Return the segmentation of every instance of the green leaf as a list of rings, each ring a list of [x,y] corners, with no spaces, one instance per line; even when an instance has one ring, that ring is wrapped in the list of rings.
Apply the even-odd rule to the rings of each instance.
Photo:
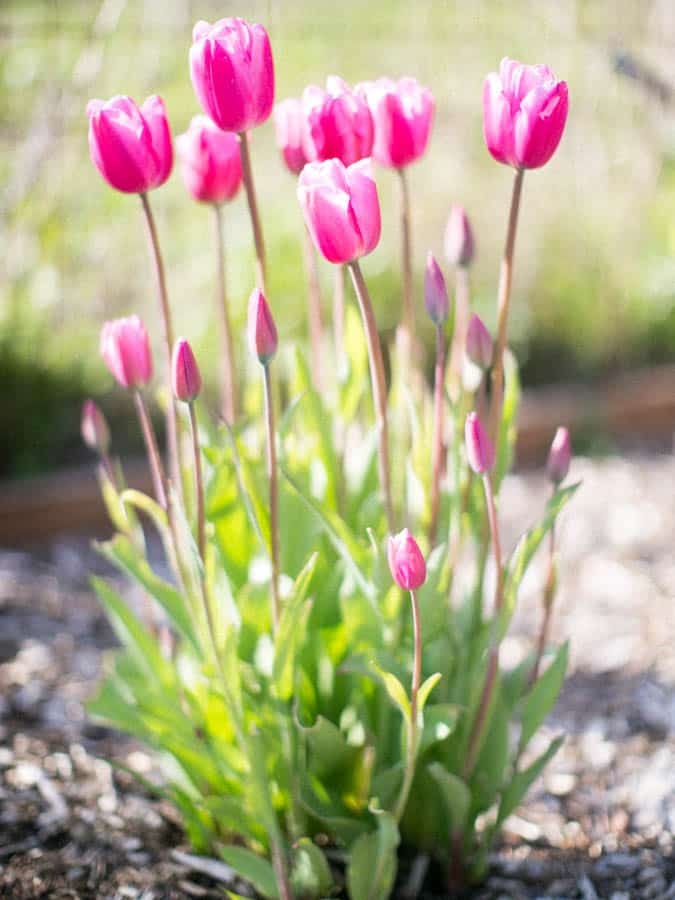
[[[166,513],[158,503],[146,494],[133,489],[126,489],[120,494],[120,499],[123,504],[139,510],[149,517],[155,526],[161,538],[164,551],[171,565],[175,570],[175,556],[173,543]]]
[[[324,854],[308,837],[302,837],[292,849],[291,874],[290,878],[293,897],[310,900],[327,896],[332,891],[333,881],[331,871]]]
[[[518,806],[534,781],[557,752],[564,740],[564,735],[553,740],[545,752],[526,769],[517,773],[503,792],[500,803],[497,819],[494,828],[498,828],[504,821]]]
[[[294,681],[293,675],[297,656],[297,650],[303,639],[308,608],[305,602],[308,590],[315,570],[318,554],[314,553],[296,579],[291,598],[284,608],[275,640],[273,676],[277,694],[281,700],[288,700],[293,693]]]
[[[397,862],[396,850],[400,841],[400,837],[396,821],[390,813],[378,810],[375,814],[378,827],[377,831],[362,835],[352,846],[350,852],[350,859],[347,871],[347,886],[351,900],[387,900],[393,887],[396,874]]]
[[[441,679],[443,675],[439,672],[436,672],[425,680],[418,690],[418,709],[420,713],[422,713],[431,692]]]
[[[262,896],[271,900],[277,900],[279,893],[273,868],[269,861],[247,849],[239,846],[228,845],[218,847],[221,858],[236,871],[242,878],[250,883]]]
[[[335,724],[320,715],[313,725],[309,727],[298,725],[307,740],[310,752],[309,763],[309,771],[323,780],[340,770],[352,765],[358,749],[348,745],[343,734]]]
[[[405,689],[400,681],[393,673],[385,671],[373,663],[372,665],[377,674],[380,678],[390,698],[402,713],[405,722],[409,722],[411,713],[410,703]]]
[[[471,794],[469,788],[463,780],[456,775],[446,770],[440,762],[434,762],[427,765],[427,770],[438,786],[446,808],[451,825],[451,830],[461,830],[464,826],[471,802]]]
[[[512,354],[507,351],[504,356],[504,395],[502,413],[499,429],[498,450],[497,458],[493,476],[494,493],[498,493],[503,478],[510,468],[517,435],[517,416],[520,399],[520,381],[517,364]]]
[[[271,554],[271,534],[269,518],[268,504],[261,496],[246,457],[232,430],[228,428],[228,433],[231,443],[236,474],[241,495],[251,522],[268,553]]]
[[[526,698],[523,705],[521,734],[519,745],[521,750],[525,748],[556,702],[564,681],[568,660],[569,643],[565,642],[558,650],[553,661],[535,683]]]
[[[427,706],[424,713],[424,726],[419,749],[420,755],[432,746],[447,739],[454,731],[459,717],[460,709],[457,705],[443,703]]]

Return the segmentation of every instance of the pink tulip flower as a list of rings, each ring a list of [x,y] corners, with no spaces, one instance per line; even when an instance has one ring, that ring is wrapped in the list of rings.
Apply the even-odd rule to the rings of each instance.
[[[374,132],[372,116],[365,100],[353,92],[347,83],[336,76],[328,76],[326,90],[314,85],[308,86],[303,93],[302,102],[304,117],[304,151],[308,160],[321,162],[331,159],[339,159],[346,167],[371,155]]]
[[[99,407],[92,399],[87,399],[83,405],[81,419],[81,436],[86,446],[102,454],[106,454],[110,446],[110,434],[108,425]]]
[[[264,294],[257,288],[250,294],[248,310],[248,338],[251,351],[263,366],[266,366],[276,353],[278,342],[278,335],[272,314]]]
[[[373,82],[364,82],[356,86],[355,92],[364,98],[368,105],[372,115],[375,129],[372,156],[380,165],[391,168],[400,168],[417,160],[426,152],[432,124],[435,103],[431,90],[422,86],[413,78],[405,77],[397,82],[385,77]]]
[[[298,196],[308,229],[317,248],[329,262],[340,264],[350,262],[371,252],[379,242],[381,227],[379,200],[369,160],[362,160],[346,168],[337,158],[321,163],[308,163],[300,175],[298,186]]]
[[[471,412],[467,417],[465,425],[465,438],[466,448],[469,465],[476,474],[484,474],[492,469],[495,463],[495,449],[489,437],[476,412]]]
[[[211,25],[204,21],[197,22],[193,30],[193,42],[189,56],[192,84],[204,112],[224,131],[243,132],[263,123],[269,118],[273,108],[275,80],[272,53],[268,34],[262,25],[249,23],[242,18],[224,18]]]
[[[178,400],[189,403],[193,402],[201,391],[202,382],[199,368],[193,352],[190,345],[186,339],[180,337],[175,345],[172,357],[171,376],[173,392]]]
[[[296,98],[289,98],[275,105],[274,112],[274,117],[277,145],[290,172],[298,175],[308,160],[303,147],[304,117],[302,102]]]
[[[238,136],[231,132],[223,132],[207,116],[199,115],[192,118],[188,131],[176,138],[176,148],[180,164],[182,178],[190,194],[198,201],[218,204],[232,199],[239,190],[242,180],[242,171]]]
[[[453,205],[447,223],[444,239],[444,247],[446,258],[450,264],[459,267],[468,267],[474,258],[475,246],[473,232],[467,215],[462,205]]]
[[[568,429],[564,427],[559,427],[556,432],[552,443],[550,449],[547,462],[547,473],[550,480],[557,485],[565,479],[569,470],[571,459],[571,442]]]
[[[497,161],[520,169],[539,168],[551,158],[561,139],[568,113],[568,90],[566,82],[557,80],[548,66],[542,65],[528,66],[504,57],[501,63],[499,73],[492,72],[486,78],[483,91],[484,135],[488,150]]]
[[[488,369],[492,363],[493,351],[493,341],[491,335],[478,314],[473,313],[471,317],[467,328],[465,349],[466,355],[470,361],[484,371]]]
[[[389,566],[393,579],[402,589],[413,591],[422,586],[426,579],[426,564],[418,544],[408,530],[404,529],[399,534],[389,537],[387,548]]]
[[[116,96],[107,101],[91,99],[86,107],[89,120],[89,147],[92,160],[105,180],[114,188],[125,193],[144,193],[163,184],[169,177],[173,164],[173,153],[170,129],[163,101],[157,96],[148,97],[140,108],[129,96]]]
[[[439,265],[431,252],[429,252],[425,271],[424,290],[424,299],[427,312],[434,324],[441,325],[446,321],[449,315],[449,299],[445,279]]]
[[[152,376],[152,358],[147,331],[138,316],[135,315],[106,322],[101,330],[100,351],[108,368],[120,385],[126,388],[135,388],[146,384]]]

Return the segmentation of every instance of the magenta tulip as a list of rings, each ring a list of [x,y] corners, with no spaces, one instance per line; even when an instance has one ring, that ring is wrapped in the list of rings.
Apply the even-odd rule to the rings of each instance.
[[[370,162],[365,159],[346,168],[337,158],[321,163],[308,163],[299,177],[298,196],[307,226],[317,248],[329,262],[342,264],[352,261],[371,252],[379,242],[381,227],[379,200]]]
[[[400,168],[417,160],[426,152],[432,124],[435,103],[431,90],[422,86],[413,78],[405,77],[396,82],[388,78],[382,78],[373,82],[365,82],[356,86],[355,91],[366,100],[372,115],[375,129],[372,156],[381,165],[391,168]]]
[[[278,342],[278,335],[272,314],[264,294],[257,288],[250,294],[248,312],[248,338],[251,351],[263,366],[266,366],[276,353]]]
[[[449,299],[445,279],[439,265],[433,255],[429,252],[425,271],[424,290],[424,299],[427,312],[434,324],[441,325],[447,320],[449,313]]]
[[[87,447],[101,454],[107,454],[110,446],[110,432],[105,418],[96,403],[89,398],[83,405],[81,420],[81,434],[83,441]]]
[[[202,382],[199,368],[193,352],[187,340],[183,338],[179,338],[175,345],[172,357],[171,375],[173,392],[177,399],[184,402],[191,403],[200,394]]]
[[[557,80],[548,66],[542,65],[527,66],[504,57],[501,63],[499,73],[490,73],[485,80],[483,93],[484,135],[488,150],[497,161],[520,169],[539,168],[551,158],[561,139],[568,113],[568,90],[566,82]]]
[[[467,328],[465,348],[466,355],[470,361],[484,371],[489,368],[492,362],[493,352],[493,341],[489,332],[480,317],[474,313],[471,317]]]
[[[331,159],[339,159],[346,167],[371,155],[374,131],[372,116],[365,100],[352,91],[348,84],[335,75],[327,78],[326,91],[315,85],[308,86],[303,93],[302,102],[304,117],[304,150],[308,160],[321,162]]]
[[[487,433],[478,416],[475,412],[471,412],[467,417],[465,425],[465,440],[468,462],[473,471],[477,474],[484,474],[492,469],[495,463],[495,449]]]
[[[464,208],[459,205],[453,205],[448,220],[445,233],[444,244],[445,255],[450,264],[459,267],[468,267],[472,262],[475,250],[475,246],[472,228]]]
[[[138,316],[135,315],[106,322],[101,330],[100,351],[108,368],[120,385],[126,388],[135,388],[146,384],[152,376],[152,358],[147,331]]]
[[[274,101],[274,67],[269,37],[263,25],[249,23],[242,18],[223,18],[212,25],[204,21],[198,21],[193,30],[193,43],[189,53],[191,78],[196,95],[205,113],[224,131],[243,132],[265,122],[271,114]]]
[[[238,136],[231,132],[222,131],[206,115],[194,116],[187,131],[176,138],[176,148],[180,164],[182,178],[190,194],[198,201],[212,203],[222,203],[233,198],[241,187],[242,175],[239,142]]]
[[[571,460],[571,443],[568,429],[564,427],[559,427],[556,432],[552,443],[550,449],[547,462],[547,473],[550,480],[557,485],[565,479],[568,473]]]
[[[173,153],[170,129],[163,101],[157,96],[148,97],[140,108],[129,96],[116,96],[105,102],[97,99],[90,100],[87,106],[87,114],[89,118],[89,147],[92,160],[105,180],[114,188],[125,193],[144,193],[163,184],[169,177],[173,164]]]
[[[399,534],[389,537],[387,548],[389,566],[393,579],[402,589],[414,591],[423,585],[426,579],[426,564],[418,544],[408,530],[404,529]]]
[[[274,109],[274,117],[277,145],[290,172],[294,174],[299,174],[307,161],[303,146],[304,116],[302,102],[296,98],[289,98],[277,104]]]

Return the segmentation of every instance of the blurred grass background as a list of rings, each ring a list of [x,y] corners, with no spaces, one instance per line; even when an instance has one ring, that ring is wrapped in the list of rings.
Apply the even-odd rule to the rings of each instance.
[[[675,109],[642,84],[616,74],[617,52],[631,53],[668,85],[675,85],[675,6],[671,0],[519,0],[513,2],[417,0],[343,0],[338,4],[300,0],[141,0],[5,0],[0,6],[0,234],[4,263],[0,270],[0,475],[23,474],[71,461],[77,456],[79,408],[83,395],[98,396],[109,414],[120,401],[98,355],[98,334],[103,318],[138,311],[158,337],[155,285],[138,199],[109,190],[88,159],[86,100],[126,92],[139,101],[152,92],[164,97],[175,135],[183,131],[198,110],[189,79],[187,57],[193,21],[237,14],[264,23],[270,32],[276,64],[277,98],[299,94],[305,85],[336,72],[351,82],[383,75],[413,75],[432,88],[438,104],[429,155],[409,171],[414,197],[414,236],[418,286],[427,249],[442,257],[442,233],[451,203],[462,202],[472,218],[479,248],[472,276],[475,305],[493,326],[497,274],[511,188],[511,171],[491,160],[482,142],[481,93],[483,78],[505,54],[527,62],[545,62],[570,83],[570,116],[562,145],[547,168],[526,174],[515,267],[512,338],[528,384],[598,379],[630,366],[673,360],[675,348]],[[189,200],[176,170],[167,185],[153,194],[177,329],[195,343],[206,371],[216,372],[212,211]],[[254,133],[253,158],[270,262],[270,295],[282,336],[294,337],[305,333],[305,288],[299,239],[301,224],[293,180],[278,158],[271,121]],[[383,240],[363,266],[377,302],[380,328],[394,329],[399,309],[397,187],[391,172],[377,172],[383,211]],[[253,275],[250,231],[243,192],[226,210],[228,281],[242,361],[246,356],[242,326]],[[322,267],[327,310],[333,273]],[[420,302],[420,327],[429,337]]]

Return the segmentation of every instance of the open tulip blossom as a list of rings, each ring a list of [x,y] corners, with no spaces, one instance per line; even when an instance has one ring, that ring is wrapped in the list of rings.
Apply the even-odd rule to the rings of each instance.
[[[568,646],[552,644],[551,614],[557,582],[556,521],[577,485],[564,486],[571,452],[568,432],[559,429],[549,455],[550,497],[512,552],[502,545],[498,496],[515,447],[519,382],[508,347],[508,312],[523,171],[544,164],[559,144],[567,113],[567,88],[544,66],[527,67],[507,60],[485,83],[485,138],[495,159],[514,167],[514,185],[498,291],[495,342],[471,307],[468,276],[475,244],[465,211],[453,207],[444,246],[456,280],[454,296],[428,247],[423,293],[415,284],[412,218],[405,167],[422,161],[429,144],[434,104],[431,92],[412,79],[374,78],[353,91],[337,76],[276,107],[277,179],[295,179],[309,257],[311,357],[301,344],[290,353],[280,305],[266,291],[266,258],[249,148],[250,131],[268,120],[274,104],[274,66],[267,30],[237,17],[195,25],[189,59],[190,76],[202,110],[176,144],[188,196],[212,207],[217,245],[212,274],[223,328],[217,352],[222,381],[220,421],[208,421],[212,372],[200,369],[189,339],[173,340],[167,276],[147,193],[167,181],[173,160],[169,126],[159,97],[137,106],[126,96],[88,105],[92,161],[113,189],[141,195],[155,267],[167,368],[159,400],[168,404],[167,467],[153,427],[150,338],[138,315],[105,323],[100,337],[103,361],[136,409],[152,479],[153,498],[126,486],[122,467],[107,457],[116,437],[91,401],[84,406],[81,435],[98,457],[102,493],[117,534],[98,548],[166,618],[138,613],[110,583],[92,580],[120,641],[89,711],[155,751],[161,795],[176,808],[195,853],[226,865],[231,889],[270,900],[384,900],[409,893],[453,897],[486,876],[492,842],[563,739],[533,739],[564,683]],[[373,172],[375,161],[392,170],[401,188],[401,295],[387,286],[387,329],[368,293],[369,255],[398,226],[382,214]],[[230,306],[244,319],[241,290],[226,302],[224,257],[226,205],[242,182],[246,188],[256,265],[250,274],[247,328],[230,327]],[[550,552],[539,634],[514,663],[500,652],[531,561],[545,541]],[[337,270],[335,297],[342,299],[348,270],[356,303],[334,316],[332,341],[324,341],[320,325],[319,254]],[[436,332],[433,387],[413,338],[413,322],[426,311]],[[153,528],[164,551],[163,565],[149,564],[144,531]],[[458,376],[457,360],[472,359],[480,379],[473,386]],[[196,302],[183,318],[196,335],[207,330]]]

